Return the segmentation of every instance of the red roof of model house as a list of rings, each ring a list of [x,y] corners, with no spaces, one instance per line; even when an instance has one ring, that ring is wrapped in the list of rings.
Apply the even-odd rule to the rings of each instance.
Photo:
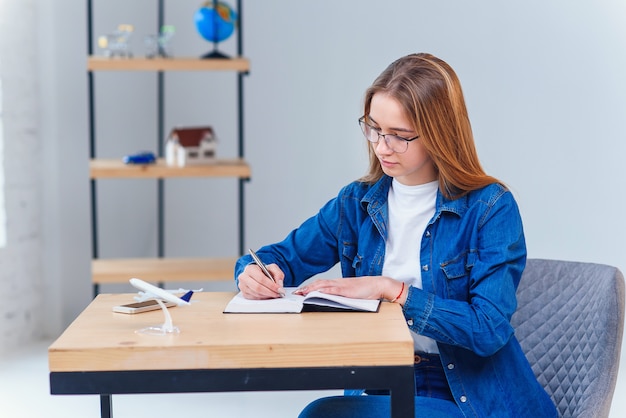
[[[198,147],[200,143],[203,139],[207,139],[210,141],[214,139],[213,131],[212,127],[207,126],[207,127],[179,128],[173,129],[170,134],[169,138],[173,139],[176,137],[180,145],[184,147]]]

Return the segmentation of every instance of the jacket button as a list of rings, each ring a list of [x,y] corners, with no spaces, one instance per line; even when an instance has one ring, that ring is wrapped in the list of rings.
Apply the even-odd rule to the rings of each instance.
[[[449,363],[447,366],[447,367],[449,370],[453,370],[455,367],[456,366],[452,363]]]
[[[464,403],[467,402],[467,397],[465,396],[461,396],[460,398],[460,402]]]
[[[410,318],[407,322],[408,325],[411,326],[413,325],[413,320],[411,319]]]
[[[423,271],[427,271],[429,270],[429,266],[426,264],[427,265],[423,265],[422,268]]]

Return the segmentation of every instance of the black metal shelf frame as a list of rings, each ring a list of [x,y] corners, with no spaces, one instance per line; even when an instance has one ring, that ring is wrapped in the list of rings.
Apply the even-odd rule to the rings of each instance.
[[[160,157],[164,156],[165,121],[164,76],[164,71],[157,71],[157,150]],[[157,257],[162,259],[165,255],[164,216],[165,191],[163,179],[157,179]],[[88,104],[89,126],[89,155],[92,160],[96,157],[95,104],[94,74],[92,70],[88,70]],[[237,107],[238,129],[238,157],[244,159],[244,88],[243,77],[249,73],[240,71],[237,75]],[[244,183],[250,179],[238,178],[238,247],[239,255],[244,255],[245,229],[245,196]],[[97,194],[96,179],[90,179],[91,224],[92,238],[92,258],[96,260],[99,256],[97,210]],[[89,57],[93,55],[93,0],[87,0],[87,49]],[[243,47],[242,0],[237,0],[238,23],[237,28],[237,56],[243,56]],[[165,11],[164,0],[158,0],[157,25],[157,34],[165,22]],[[93,292],[95,297],[99,292],[99,285],[94,283]]]

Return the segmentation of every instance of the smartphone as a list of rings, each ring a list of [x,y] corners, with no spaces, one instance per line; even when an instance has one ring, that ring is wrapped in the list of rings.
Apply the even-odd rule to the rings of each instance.
[[[161,309],[157,301],[153,299],[141,302],[137,302],[123,305],[113,306],[113,312],[129,314],[133,314],[151,311]],[[172,307],[177,305],[171,302],[163,301],[166,307]]]

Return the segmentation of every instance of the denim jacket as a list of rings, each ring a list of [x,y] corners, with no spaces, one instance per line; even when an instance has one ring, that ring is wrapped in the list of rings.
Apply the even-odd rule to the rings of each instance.
[[[437,340],[443,366],[454,398],[466,417],[556,417],[557,413],[552,401],[538,382],[515,336],[510,320],[517,307],[516,292],[526,261],[526,249],[521,219],[517,205],[511,193],[501,185],[493,184],[451,201],[438,192],[435,213],[422,236],[420,260],[423,289],[410,287],[403,312],[410,330]],[[281,242],[261,248],[258,253],[266,263],[276,263],[285,273],[285,286],[297,286],[311,276],[323,272],[340,263],[343,277],[374,276],[381,275],[385,253],[388,215],[387,198],[392,178],[385,176],[374,185],[354,181],[345,187],[314,216],[308,219]],[[243,256],[235,265],[236,278],[251,261],[250,256]]]

